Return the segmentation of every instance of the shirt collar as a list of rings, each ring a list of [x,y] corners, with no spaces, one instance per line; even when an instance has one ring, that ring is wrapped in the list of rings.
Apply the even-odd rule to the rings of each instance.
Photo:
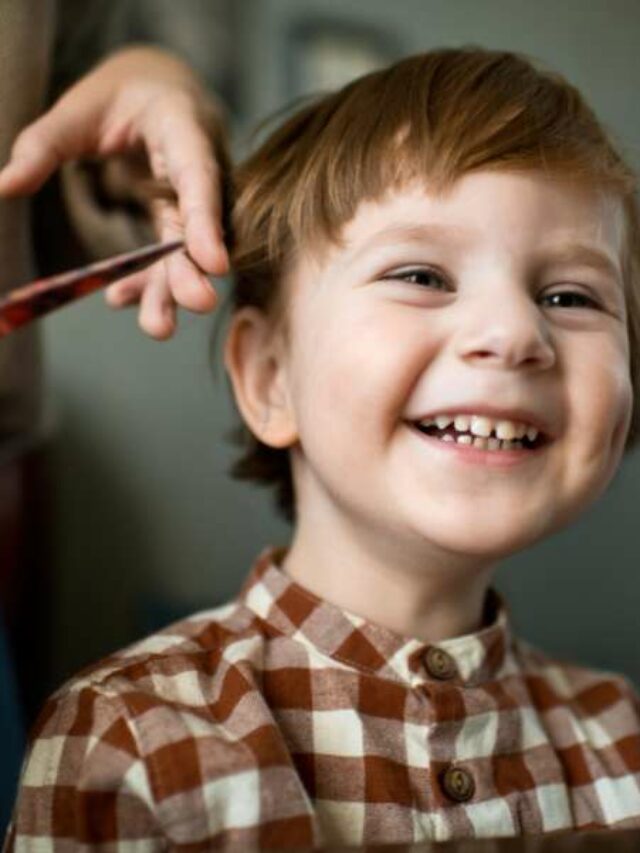
[[[288,636],[306,646],[331,658],[339,664],[407,684],[413,687],[445,680],[453,684],[475,686],[500,677],[511,664],[512,634],[508,609],[503,597],[492,587],[488,588],[484,610],[484,625],[479,631],[430,644],[403,636],[366,620],[318,597],[288,576],[279,566],[287,548],[268,545],[259,555],[240,593],[240,600],[261,620],[266,631],[276,635]],[[453,676],[447,664],[453,662]]]

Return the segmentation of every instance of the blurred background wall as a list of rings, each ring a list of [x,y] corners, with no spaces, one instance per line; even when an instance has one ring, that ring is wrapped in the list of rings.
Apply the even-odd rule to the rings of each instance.
[[[78,668],[164,622],[196,608],[210,607],[235,593],[255,555],[267,543],[286,543],[290,530],[273,512],[269,494],[231,480],[226,473],[233,454],[224,436],[235,419],[221,368],[215,380],[208,359],[208,341],[216,319],[182,313],[175,339],[157,344],[139,331],[134,311],[112,312],[97,295],[44,321],[51,431],[53,532],[50,560],[53,611],[52,662],[48,690]],[[165,41],[189,56],[230,104],[237,153],[246,150],[246,132],[257,121],[310,87],[341,84],[354,74],[410,53],[437,47],[470,44],[525,52],[566,75],[587,97],[635,166],[640,168],[640,109],[638,105],[640,5],[636,0],[397,0],[237,0],[233,3],[154,0],[127,4],[128,12],[116,26],[130,26],[133,37]],[[640,459],[629,458],[606,496],[577,524],[534,549],[509,559],[498,571],[498,586],[507,593],[518,632],[551,652],[591,665],[625,672],[640,685],[640,647],[637,630],[640,572],[637,507],[640,503]]]

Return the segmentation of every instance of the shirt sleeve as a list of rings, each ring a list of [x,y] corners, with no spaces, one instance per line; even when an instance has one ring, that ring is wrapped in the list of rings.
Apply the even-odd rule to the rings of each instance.
[[[23,768],[11,826],[7,838],[7,850],[35,849],[40,843],[47,850],[66,849],[81,845],[108,844],[110,849],[119,849],[118,842],[136,842],[136,850],[163,850],[163,833],[154,813],[153,798],[146,765],[139,751],[131,721],[131,715],[122,697],[104,694],[94,687],[86,687],[52,697],[40,716]]]

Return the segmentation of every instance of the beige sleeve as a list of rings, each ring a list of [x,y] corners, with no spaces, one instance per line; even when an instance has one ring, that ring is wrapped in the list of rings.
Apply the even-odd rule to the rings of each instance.
[[[54,3],[49,0],[1,0],[0,6],[0,163],[6,162],[14,140],[22,128],[37,116],[42,106],[49,73],[54,24]],[[0,460],[16,453],[39,434],[43,425],[41,344],[38,326],[29,326],[0,340]],[[35,274],[35,268],[29,223],[29,202],[25,199],[0,200],[0,294],[26,281]]]

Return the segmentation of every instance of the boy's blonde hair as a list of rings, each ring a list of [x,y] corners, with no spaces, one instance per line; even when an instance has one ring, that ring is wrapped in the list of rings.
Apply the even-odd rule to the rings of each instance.
[[[640,436],[640,417],[637,404],[640,379],[640,218],[636,196],[636,178],[577,89],[556,73],[535,67],[534,62],[521,54],[470,47],[458,49],[440,49],[410,57],[362,77],[298,110],[270,135],[252,156],[239,166],[234,174],[230,243],[235,282],[231,297],[231,311],[249,305],[257,307],[286,332],[287,303],[283,285],[286,269],[299,247],[316,247],[340,240],[340,230],[354,215],[360,201],[380,199],[387,190],[420,178],[431,191],[447,190],[462,174],[481,169],[537,169],[559,177],[574,178],[615,194],[622,201],[626,230],[622,260],[630,345],[630,373],[634,391],[634,410],[625,450],[636,445]],[[232,439],[242,447],[242,455],[231,467],[232,476],[274,486],[277,506],[290,522],[296,516],[288,450],[266,447],[243,425],[234,430]]]

